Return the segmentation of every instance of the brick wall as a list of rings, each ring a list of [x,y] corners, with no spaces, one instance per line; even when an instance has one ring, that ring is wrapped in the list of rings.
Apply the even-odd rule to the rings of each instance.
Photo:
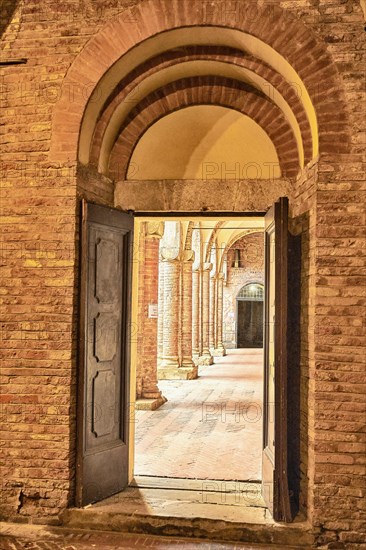
[[[233,348],[236,347],[236,309],[237,305],[236,298],[241,288],[245,285],[252,282],[264,284],[264,238],[263,233],[256,233],[245,236],[237,241],[228,252],[227,260],[228,264],[227,281],[224,285],[224,290],[223,297],[224,302],[223,317],[223,338],[225,347]],[[235,249],[240,249],[241,267],[233,267],[233,263],[235,256]]]
[[[343,159],[332,159],[322,158],[319,164],[316,212],[316,276],[314,343],[314,483],[315,487],[314,504],[314,522],[324,527],[329,539],[334,540],[334,530],[338,531],[339,540],[346,543],[359,543],[365,540],[366,524],[366,365],[365,358],[366,340],[365,336],[366,286],[366,226],[364,168],[361,155],[356,153]]]
[[[91,38],[126,6],[138,5],[137,0],[65,2],[29,0],[21,3],[8,2],[11,22],[2,24],[1,57],[28,58],[27,65],[2,67],[0,88],[3,120],[6,126],[2,134],[1,203],[3,217],[1,266],[3,311],[2,318],[2,436],[4,461],[2,510],[6,517],[55,516],[73,499],[75,423],[75,395],[77,304],[78,196],[83,195],[103,203],[112,201],[112,183],[97,176],[78,175],[74,158],[69,158],[62,142],[56,143],[52,163],[49,156],[53,115],[61,96],[61,87],[73,62]],[[364,40],[364,22],[358,1],[319,0],[314,2],[285,0],[277,4],[306,24],[316,38],[327,45],[341,90],[323,89],[314,65],[317,55],[298,57],[304,76],[311,73],[314,86],[318,85],[317,104],[321,105],[326,93],[343,94],[347,109],[329,98],[317,114],[323,143],[328,155],[321,154],[316,174],[304,174],[296,186],[291,205],[297,228],[303,228],[302,292],[303,320],[301,358],[301,430],[303,486],[302,501],[313,524],[323,529],[319,542],[362,543],[366,529],[365,508],[365,438],[364,287],[365,191]],[[53,127],[61,132],[77,107],[70,87],[68,108]],[[192,193],[182,200],[176,188],[172,188],[168,204],[183,209],[192,204]],[[338,147],[345,142],[345,154],[332,155],[332,147]],[[218,205],[223,187],[216,194]]]
[[[301,306],[300,329],[301,334],[300,351],[300,474],[300,506],[311,518],[313,511],[313,485],[314,463],[314,390],[313,386],[314,372],[314,346],[316,263],[316,206],[317,162],[312,162],[304,171],[298,179],[290,205],[290,231],[295,235],[300,235],[301,241],[301,265],[300,302]]]
[[[309,166],[297,183],[292,200],[292,232],[301,235],[302,252],[301,301],[301,390],[300,394],[301,462],[301,505],[315,525],[323,529],[318,543],[335,543],[355,545],[363,541],[366,528],[365,515],[365,478],[366,446],[365,427],[366,413],[365,390],[365,263],[366,231],[364,177],[361,155],[347,156],[341,163],[329,157]]]
[[[25,2],[8,2],[1,6],[1,59],[28,58],[27,65],[0,67],[0,94],[3,120],[5,124],[1,133],[1,212],[2,216],[1,273],[2,314],[1,327],[2,366],[1,371],[1,405],[3,466],[1,474],[3,494],[1,512],[6,517],[47,517],[48,522],[73,500],[76,426],[75,417],[77,327],[77,295],[79,208],[77,195],[102,203],[112,202],[107,178],[87,175],[85,169],[79,172],[74,162],[50,162],[48,157],[53,109],[61,94],[61,86],[68,68],[87,40],[122,3],[100,2],[81,6],[72,1],[61,4],[51,1],[41,3],[33,0]],[[5,10],[9,15],[9,21],[3,16]]]

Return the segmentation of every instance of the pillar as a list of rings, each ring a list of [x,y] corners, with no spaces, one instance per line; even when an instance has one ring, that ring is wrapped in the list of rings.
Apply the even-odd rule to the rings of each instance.
[[[159,262],[158,285],[158,332],[157,355],[157,361],[158,367],[162,361],[163,351],[163,332],[164,310],[164,275],[165,277],[164,269],[165,265],[159,253]]]
[[[202,276],[202,346],[202,354],[199,360],[199,365],[210,365],[213,363],[213,359],[209,349],[209,341],[210,331],[209,318],[210,296],[210,272],[212,268],[212,264],[207,263],[203,265]]]
[[[182,262],[182,289],[181,312],[181,356],[182,358],[181,363],[182,367],[193,367],[192,354],[192,271],[193,255],[186,252]]]
[[[178,340],[179,340],[179,320],[180,298],[180,261],[177,259],[163,258],[164,282],[164,311],[162,327],[163,336],[162,341],[162,356],[158,370],[158,379],[170,379],[176,372],[179,367]]]
[[[157,383],[157,346],[158,318],[152,306],[156,306],[158,302],[158,277],[159,243],[162,232],[161,227],[155,225],[155,229],[151,228],[148,223],[142,223],[139,242],[139,285],[138,302],[139,320],[137,340],[137,355],[138,359],[136,377],[136,409],[152,410],[156,409],[166,401],[159,389]]]
[[[217,305],[216,309],[217,313],[217,321],[216,334],[217,339],[216,348],[213,353],[214,356],[225,356],[226,352],[225,348],[223,344],[223,291],[224,277],[223,273],[219,273],[217,277],[217,292],[216,297],[217,301]]]
[[[198,360],[201,354],[200,345],[200,299],[201,295],[200,290],[200,284],[201,276],[199,268],[192,270],[192,356],[193,360],[196,365],[198,364]]]
[[[181,332],[180,346],[181,344],[180,355],[181,359],[180,364],[180,378],[191,379],[196,378],[198,374],[198,370],[192,359],[193,354],[192,347],[192,335],[193,333],[192,326],[192,269],[194,255],[193,251],[185,250],[183,254],[181,266],[182,267],[181,272],[182,276],[181,281],[181,314],[180,316]]]
[[[199,333],[199,355],[201,358],[203,351],[203,274],[202,267],[199,272],[199,328],[198,326]]]
[[[209,345],[210,353],[212,354],[216,347],[216,325],[217,321],[216,308],[216,277],[211,275],[210,280],[210,289],[209,312]]]

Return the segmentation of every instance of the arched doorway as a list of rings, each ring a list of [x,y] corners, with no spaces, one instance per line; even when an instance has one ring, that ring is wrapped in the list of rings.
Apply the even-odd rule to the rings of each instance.
[[[258,283],[251,283],[243,286],[237,296],[237,348],[263,348],[263,306],[264,286]]]
[[[75,82],[81,83],[83,93],[76,93],[71,111],[69,94],[63,92],[54,112],[52,138],[49,160],[68,163],[77,159],[83,169],[77,171],[76,183],[79,196],[125,211],[163,213],[170,212],[210,212],[263,213],[280,197],[293,196],[292,184],[300,174],[301,179],[293,200],[297,205],[304,188],[302,170],[318,157],[320,143],[325,154],[330,140],[325,122],[318,133],[318,113],[327,120],[328,97],[319,94],[319,78],[313,79],[314,71],[304,71],[301,65],[302,36],[308,36],[308,31],[297,22],[289,20],[281,9],[272,11],[273,25],[261,6],[255,18],[236,18],[231,29],[221,12],[208,15],[183,0],[179,18],[165,0],[155,2],[165,7],[155,13],[164,13],[164,18],[150,17],[154,0],[143,4],[137,13],[142,22],[123,32],[126,22],[124,14],[113,20],[93,38],[72,65],[63,83],[63,90],[75,89]],[[219,103],[221,107],[231,109],[251,118],[268,134],[275,147],[281,171],[281,179],[274,176],[252,186],[246,164],[236,163],[234,173],[231,165],[215,157],[213,163],[204,155],[203,172],[200,180],[140,180],[136,171],[139,165],[132,166],[131,157],[146,130],[178,109]],[[267,238],[273,270],[281,253],[285,259],[284,209],[284,201],[276,207],[272,226],[277,225],[278,240],[274,231]],[[276,358],[267,370],[283,362],[285,323],[274,323],[274,307],[266,299],[273,320],[270,324],[271,359]],[[83,434],[88,423],[87,412],[90,403],[82,392],[82,383],[90,384],[87,364],[80,360],[80,392],[78,403],[79,432]],[[275,463],[278,472],[285,472],[280,466],[280,449],[286,451],[285,422],[272,457],[272,465],[268,468],[269,482],[264,488],[272,499],[273,487],[280,485],[273,475]],[[312,40],[315,57],[321,59],[317,73],[326,76],[328,90],[341,89],[333,75],[330,59],[327,64],[320,54],[318,40]],[[78,450],[81,459],[77,461],[80,503],[83,495],[82,476],[87,457],[84,443],[79,437]],[[276,24],[280,16],[289,40],[279,39]],[[284,279],[283,261],[275,271],[276,281]],[[285,476],[281,480],[284,490],[277,495],[288,494]],[[341,139],[339,148],[346,153],[347,139]],[[276,500],[276,518],[284,516]],[[118,432],[117,444],[128,444],[128,438],[122,440]],[[274,289],[285,296],[285,292],[280,283]],[[281,328],[283,332],[275,340],[273,331]],[[342,120],[336,130],[341,136],[344,124]],[[80,350],[89,340],[85,334]],[[106,375],[97,379],[96,384],[106,379]],[[263,19],[263,28],[255,22]],[[215,49],[205,47],[215,42]],[[268,156],[261,163],[268,166]],[[135,403],[132,395],[128,405]],[[115,378],[109,375],[108,379],[114,383]],[[290,81],[300,93],[295,93]],[[130,466],[129,479],[134,474]],[[331,142],[330,153],[335,152]],[[278,402],[271,398],[268,404]],[[248,140],[253,141],[252,131]]]

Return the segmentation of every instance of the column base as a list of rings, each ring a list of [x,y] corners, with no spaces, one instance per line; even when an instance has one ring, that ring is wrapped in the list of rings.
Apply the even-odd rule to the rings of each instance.
[[[167,401],[167,397],[166,399],[162,394],[160,397],[153,399],[147,399],[143,398],[136,400],[135,405],[135,409],[138,410],[156,410]]]
[[[222,357],[226,356],[226,349],[222,347],[223,348],[218,348],[213,350],[212,353],[213,357]]]
[[[195,367],[195,364],[192,358],[191,357],[189,358],[183,358],[182,361],[181,366],[178,368],[190,368]]]
[[[213,364],[214,362],[213,356],[209,354],[207,354],[200,356],[198,359],[198,365],[201,366],[208,366]]]
[[[161,369],[158,369],[158,380],[192,380],[198,378],[198,367],[194,365],[190,367],[173,367]]]
[[[160,370],[167,370],[177,368],[179,368],[179,361],[178,357],[164,357],[166,358],[162,358],[158,364],[158,373],[159,371]]]

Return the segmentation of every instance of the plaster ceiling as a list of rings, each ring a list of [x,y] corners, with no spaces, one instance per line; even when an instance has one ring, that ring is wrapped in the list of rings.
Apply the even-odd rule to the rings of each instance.
[[[147,130],[140,140],[131,158],[130,173],[134,178],[154,180],[165,179],[227,179],[268,179],[281,176],[279,161],[274,145],[263,129],[250,118],[230,109],[217,106],[202,105],[189,107],[173,113],[161,119]]]

